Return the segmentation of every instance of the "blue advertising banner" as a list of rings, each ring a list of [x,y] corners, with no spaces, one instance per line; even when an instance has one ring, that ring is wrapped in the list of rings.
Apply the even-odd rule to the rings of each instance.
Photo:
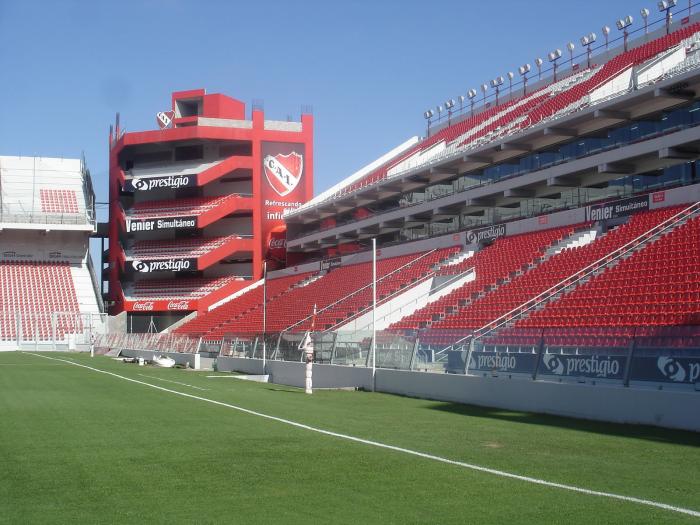
[[[544,353],[538,371],[538,375],[546,375],[566,377],[585,377],[605,379],[613,379],[624,380],[627,355],[609,355],[587,354],[577,355]]]
[[[475,371],[515,373],[525,373],[532,374],[534,370],[537,360],[537,354],[531,353],[481,352],[475,351],[470,355],[469,371]]]
[[[682,384],[694,384],[700,381],[700,356],[679,357],[673,356],[666,355],[662,356],[636,356],[632,359],[631,368],[630,380],[635,381],[643,381],[660,382]]]

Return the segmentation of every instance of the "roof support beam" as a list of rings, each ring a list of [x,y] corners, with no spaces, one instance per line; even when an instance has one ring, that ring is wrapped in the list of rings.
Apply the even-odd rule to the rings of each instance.
[[[700,154],[697,150],[686,148],[667,147],[660,149],[658,153],[659,159],[673,159],[690,160],[698,158]]]
[[[635,167],[633,164],[621,163],[606,163],[598,165],[597,169],[598,173],[603,174],[621,174],[625,175],[635,173]]]

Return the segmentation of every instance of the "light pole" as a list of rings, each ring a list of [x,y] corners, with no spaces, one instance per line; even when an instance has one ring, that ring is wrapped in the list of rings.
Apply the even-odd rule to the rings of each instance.
[[[497,107],[499,103],[499,98],[500,86],[502,86],[504,82],[504,78],[503,76],[499,76],[494,79],[491,80],[491,85],[495,90],[495,95],[496,97],[495,102]]]
[[[265,374],[266,368],[266,304],[267,296],[266,292],[267,270],[267,262],[265,259],[263,262],[263,348],[262,352],[263,360],[263,374]]]
[[[509,82],[509,97],[512,98],[512,86],[513,82],[514,74],[513,72],[508,72],[507,75]]]
[[[592,53],[591,46],[597,39],[597,35],[595,33],[591,33],[587,35],[580,38],[581,45],[587,48],[587,68],[591,68],[591,57]]]
[[[562,54],[561,49],[556,49],[548,54],[548,59],[553,65],[553,79],[555,83],[557,80],[557,70],[558,66],[557,61],[561,58]]]
[[[569,42],[568,44],[567,42],[567,50],[569,51],[570,57],[570,66],[573,71],[573,52],[575,48],[575,46],[573,42]]]
[[[543,60],[539,57],[535,59],[536,68],[537,66],[538,70],[538,80],[541,80],[541,69],[543,62]]]
[[[529,63],[523,65],[519,67],[518,71],[519,73],[523,78],[523,96],[527,96],[527,74],[531,71],[531,67]]]
[[[448,126],[451,125],[451,119],[452,111],[456,103],[454,99],[448,99],[444,104],[445,107],[448,111]]]
[[[434,111],[432,110],[426,110],[423,115],[424,117],[427,121],[427,134],[429,137],[430,133],[431,120],[434,115]]]
[[[629,26],[631,26],[633,22],[633,16],[629,15],[623,19],[617,20],[616,25],[619,30],[623,31],[623,35],[624,49],[625,53],[628,49],[628,38],[629,34],[628,30]]]
[[[650,13],[649,9],[645,8],[640,9],[640,14],[644,22],[644,32],[645,36],[648,35],[648,18]]]
[[[677,0],[662,0],[657,3],[657,5],[659,12],[665,12],[666,30],[667,36],[670,32],[670,27],[672,20],[672,16],[671,9],[675,7],[677,3]],[[689,10],[690,12],[690,5]]]
[[[474,100],[478,92],[474,89],[470,89],[467,93],[467,98],[468,98],[470,102],[470,107],[471,115],[473,118],[474,112]]]
[[[602,32],[605,38],[605,43],[606,51],[608,50],[609,40],[610,27],[606,25],[602,27]]]

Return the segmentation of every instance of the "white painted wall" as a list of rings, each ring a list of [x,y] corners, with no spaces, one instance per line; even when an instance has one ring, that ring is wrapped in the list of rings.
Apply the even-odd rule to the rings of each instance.
[[[433,279],[429,278],[392,299],[377,306],[376,315],[376,330],[383,330],[391,324],[412,313],[426,305],[432,285]],[[337,331],[342,332],[353,332],[359,330],[364,330],[371,329],[372,321],[372,312],[371,310],[366,313],[344,325],[338,328]]]
[[[660,58],[656,58],[639,68],[637,74],[637,85],[643,85],[660,77],[684,61],[686,57],[685,45],[680,47]]]
[[[70,269],[78,301],[79,307],[81,313],[99,313],[99,308],[93,284],[87,264],[80,265],[71,265]]]
[[[593,104],[608,97],[629,89],[632,87],[632,83],[633,67],[630,67],[590,93],[590,103]]]
[[[383,369],[376,369],[376,391],[421,398],[514,410],[620,423],[641,424],[700,431],[700,393],[688,390],[659,389],[601,384],[596,385],[498,378]],[[372,390],[372,372],[370,368],[315,364],[313,368],[314,386],[318,388],[355,387]],[[271,382],[303,388],[304,383],[304,364],[294,362],[268,361],[265,372],[270,374]],[[219,370],[258,374],[263,373],[262,360],[219,357],[216,364]]]
[[[386,302],[378,305],[376,313],[376,329],[381,330],[398,321],[455,290],[476,278],[476,273],[472,270],[451,283],[434,292],[432,290],[434,279],[430,278]],[[371,330],[372,314],[371,310],[361,316],[338,328],[338,332],[349,332]]]
[[[70,159],[31,157],[0,156],[0,190],[2,194],[2,205],[5,213],[43,213],[41,204],[40,189],[61,190],[72,190],[76,192],[76,199],[80,215],[85,213],[85,200],[83,177],[80,159]]]

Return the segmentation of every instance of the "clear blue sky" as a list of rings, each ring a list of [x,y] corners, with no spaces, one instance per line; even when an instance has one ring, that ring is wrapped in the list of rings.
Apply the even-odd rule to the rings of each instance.
[[[614,28],[614,20],[631,13],[640,26],[639,8],[648,7],[656,19],[656,0],[599,0],[435,1],[271,2],[131,0],[110,1],[0,0],[0,154],[78,157],[84,150],[100,200],[106,200],[108,127],[119,110],[126,130],[155,129],[155,112],[168,108],[171,91],[205,87],[210,93],[221,92],[243,100],[263,99],[268,119],[299,115],[300,104],[312,104],[315,116],[315,188],[317,194],[411,136],[425,134],[424,110],[521,65],[558,47],[564,50],[568,40],[578,44],[579,37],[606,24]]]

